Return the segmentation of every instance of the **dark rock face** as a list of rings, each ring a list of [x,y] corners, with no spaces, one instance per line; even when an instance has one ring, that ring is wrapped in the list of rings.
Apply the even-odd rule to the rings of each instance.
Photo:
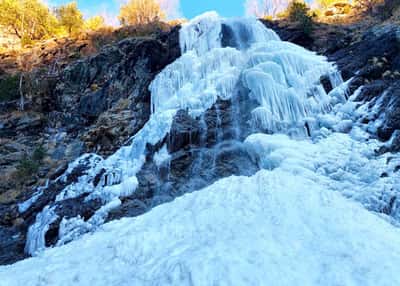
[[[320,23],[314,23],[312,33],[305,33],[304,28],[300,25],[282,21],[279,22],[262,19],[260,21],[267,27],[274,30],[279,35],[282,40],[291,42],[301,46],[309,50],[315,51],[321,54],[328,55],[338,51],[348,46],[352,39],[352,30],[343,26],[337,27],[337,26]]]
[[[309,35],[305,33],[304,32],[301,28],[296,25],[287,25],[281,26],[279,23],[267,20],[261,20],[266,27],[272,29],[279,35],[282,40],[291,42],[304,47],[311,48],[311,47],[313,43],[313,38]]]
[[[372,28],[364,33],[361,40],[352,44],[345,48],[330,55],[330,59],[336,62],[339,67],[346,78],[353,76],[357,72],[361,73],[358,75],[370,80],[381,78],[386,71],[400,71],[400,40],[398,27],[389,25],[378,28]]]
[[[127,135],[132,135],[147,121],[150,113],[150,95],[147,88],[156,74],[180,55],[178,39],[168,40],[172,37],[178,37],[178,29],[172,31],[170,35],[160,37],[167,42],[154,38],[128,38],[112,46],[106,46],[101,53],[92,57],[78,61],[67,67],[61,75],[62,84],[58,85],[55,92],[56,104],[62,114],[61,123],[73,130],[79,129],[89,125],[95,124],[101,114],[108,110],[115,108],[119,105],[120,111],[124,110],[129,111],[135,115],[133,119],[125,124],[132,131]],[[70,125],[72,117],[77,124]]]
[[[248,123],[249,119],[244,116],[237,116],[245,114],[244,110],[249,110],[247,94],[239,89],[237,96],[232,100],[227,101],[219,100],[200,117],[196,118],[191,117],[186,110],[179,110],[174,119],[171,130],[165,139],[156,146],[147,146],[146,162],[137,175],[139,183],[138,188],[132,196],[123,199],[121,206],[110,213],[107,220],[139,215],[160,204],[171,201],[177,197],[189,192],[209,186],[219,179],[233,175],[241,175],[250,176],[260,170],[253,157],[241,142],[246,136],[250,130]],[[167,147],[171,157],[160,165],[155,164],[154,155],[165,143]]]
[[[191,145],[200,145],[200,135],[202,131],[199,122],[190,116],[187,111],[180,110],[176,115],[173,122],[167,142],[168,142],[168,150],[171,154]]]
[[[2,250],[0,253],[0,265],[10,264],[14,263],[27,257],[24,253],[25,237],[20,232],[16,226],[11,228],[0,226],[0,246]]]
[[[382,96],[387,99],[382,107],[382,111],[380,111],[384,114],[384,118],[382,126],[378,130],[378,136],[385,140],[389,140],[392,136],[395,131],[400,129],[400,82],[398,81],[390,86],[385,92]],[[400,146],[394,146],[397,150]]]
[[[102,155],[112,154],[143,126],[150,116],[150,95],[148,86],[158,72],[180,56],[179,37],[179,27],[175,27],[169,32],[164,32],[145,38],[127,38],[118,43],[106,46],[96,55],[77,60],[57,71],[49,71],[35,70],[31,76],[37,79],[31,83],[31,94],[27,101],[25,113],[15,110],[17,103],[3,104],[0,111],[0,265],[14,262],[25,257],[24,246],[28,228],[35,220],[36,215],[47,205],[54,206],[59,219],[52,223],[46,237],[46,245],[52,245],[57,241],[59,224],[62,218],[70,218],[79,215],[86,221],[102,206],[101,202],[94,200],[85,200],[88,194],[83,194],[73,199],[55,202],[56,197],[64,187],[73,182],[85,172],[88,166],[83,162],[68,175],[65,181],[54,180],[64,173],[68,163],[84,153],[93,151]],[[44,157],[29,178],[23,178],[17,183],[16,176],[21,160],[25,158],[29,161],[38,145],[45,149]],[[50,185],[43,190],[43,194],[23,213],[18,212],[18,204],[27,200],[37,191],[36,187],[45,184],[46,179],[50,179]]]
[[[361,91],[357,98],[358,101],[370,102],[370,107],[377,105],[379,110],[377,118],[370,118],[366,120],[377,120],[379,118],[383,121],[376,134],[379,138],[385,141],[390,139],[395,130],[400,129],[400,120],[399,116],[400,106],[400,87],[399,83],[400,77],[400,40],[398,27],[389,25],[378,28],[373,28],[364,33],[361,41],[353,44],[342,50],[330,55],[331,59],[336,61],[345,78],[355,77],[351,84],[351,91],[353,91],[362,85]]]
[[[377,95],[383,94],[383,93],[387,88],[389,84],[389,83],[382,80],[376,80],[378,81],[374,81],[369,84],[363,86],[360,93],[357,98],[356,100],[359,101],[370,101],[374,99]],[[356,82],[356,86],[360,86],[363,84],[364,80],[360,77],[359,80],[358,85]]]

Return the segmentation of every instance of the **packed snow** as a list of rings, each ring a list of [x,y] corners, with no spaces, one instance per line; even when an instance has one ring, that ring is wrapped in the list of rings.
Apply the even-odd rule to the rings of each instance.
[[[86,221],[79,217],[62,219],[57,247],[45,250],[44,237],[50,223],[57,218],[52,208],[46,207],[29,230],[26,251],[37,256],[10,266],[0,267],[0,285],[212,285],[380,285],[400,285],[399,267],[400,263],[400,202],[396,201],[400,181],[396,171],[400,163],[400,156],[389,154],[377,156],[376,151],[381,145],[367,133],[377,127],[372,123],[366,126],[356,121],[366,110],[366,103],[354,102],[358,91],[352,97],[348,93],[349,81],[344,83],[337,69],[324,58],[293,44],[281,41],[277,35],[254,19],[223,19],[211,11],[183,25],[180,36],[182,56],[162,71],[151,84],[152,115],[147,124],[123,147],[107,159],[89,153],[72,163],[62,179],[78,165],[85,161],[89,168],[77,182],[67,187],[57,197],[58,201],[88,193],[88,199],[100,198],[105,204],[93,217]],[[108,211],[120,205],[122,197],[132,194],[138,185],[136,175],[145,161],[146,144],[158,144],[170,130],[174,116],[179,109],[187,110],[192,117],[199,117],[219,99],[232,99],[238,89],[246,89],[257,106],[251,111],[252,133],[243,143],[261,170],[252,177],[231,177],[219,180],[215,184],[155,208],[141,216],[103,224]],[[154,155],[155,165],[160,166],[171,158],[165,145]],[[334,88],[328,95],[319,83],[322,75],[328,76]],[[96,188],[93,184],[93,178],[103,169],[107,170]],[[222,29],[231,29],[231,39],[222,39]],[[222,42],[231,42],[227,48]],[[26,210],[28,202],[20,207]]]
[[[51,285],[120,285],[320,285],[329,285],[385,286],[400,285],[400,231],[356,203],[346,199],[340,194],[301,174],[295,174],[281,167],[270,171],[264,169],[252,177],[232,177],[224,179],[203,190],[183,196],[170,203],[157,207],[145,215],[135,218],[125,219],[107,224],[96,232],[62,247],[50,249],[36,257],[13,265],[0,268],[0,286]]]
[[[394,204],[390,210],[384,211],[399,194],[400,177],[396,173],[394,168],[399,162],[399,156],[388,154],[376,156],[375,151],[380,144],[373,140],[361,142],[353,139],[351,135],[337,132],[333,132],[329,135],[318,139],[313,142],[309,140],[294,140],[285,135],[273,134],[275,135],[257,134],[250,135],[245,142],[248,148],[258,154],[256,159],[261,168],[272,170],[278,168],[297,176],[301,176],[309,179],[327,190],[339,192],[345,196],[363,204],[366,208],[377,213],[387,212],[392,218],[383,216],[383,218],[396,224],[395,220],[400,220],[400,206]],[[393,161],[388,166],[387,161]]]

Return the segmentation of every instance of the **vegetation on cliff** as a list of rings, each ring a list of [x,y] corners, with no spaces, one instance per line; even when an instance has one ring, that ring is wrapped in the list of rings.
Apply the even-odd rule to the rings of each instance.
[[[78,38],[85,32],[97,31],[103,29],[107,32],[111,29],[107,24],[102,16],[98,15],[85,19],[83,14],[79,9],[75,1],[53,8],[48,6],[40,0],[0,0],[0,31],[4,34],[0,37],[17,37],[23,47],[37,41],[68,36]],[[123,26],[131,25],[140,26],[158,22],[166,19],[166,13],[162,10],[158,1],[154,0],[132,0],[120,7],[120,14],[118,18]]]

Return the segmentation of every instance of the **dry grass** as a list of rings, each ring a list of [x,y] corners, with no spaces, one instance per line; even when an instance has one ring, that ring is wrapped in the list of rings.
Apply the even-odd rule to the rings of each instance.
[[[0,51],[0,69],[4,72],[14,74],[20,71],[28,71],[37,68],[47,68],[56,66],[61,68],[70,62],[83,57],[91,55],[99,51],[103,46],[117,42],[125,38],[132,37],[152,37],[162,32],[169,32],[174,26],[179,25],[181,21],[168,23],[158,22],[143,25],[129,26],[118,28],[106,27],[94,32],[86,32],[74,37],[66,37],[54,38],[37,42],[32,45],[21,48],[8,49],[3,47]]]

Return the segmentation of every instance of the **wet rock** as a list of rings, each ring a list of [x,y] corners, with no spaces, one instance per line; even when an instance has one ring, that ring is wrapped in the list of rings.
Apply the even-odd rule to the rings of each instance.
[[[397,130],[393,132],[393,133],[390,141],[380,148],[377,153],[379,154],[383,154],[388,152],[392,152],[395,153],[400,152],[400,130]]]
[[[168,147],[168,152],[173,153],[191,145],[199,145],[200,141],[200,134],[201,130],[198,121],[194,119],[189,115],[187,111],[181,110],[177,112],[177,113],[174,119],[167,141]]]
[[[79,104],[79,111],[82,116],[90,118],[95,117],[95,118],[99,116],[102,112],[106,111],[108,106],[107,101],[106,95],[104,94],[104,90],[99,90],[86,95],[81,98]]]
[[[384,95],[387,99],[387,103],[381,107],[381,113],[384,114],[384,118],[382,126],[378,128],[378,136],[384,140],[389,140],[395,130],[400,130],[400,82],[396,82],[387,90]]]
[[[79,197],[62,201],[56,204],[55,213],[58,217],[54,222],[50,224],[49,229],[46,233],[45,238],[46,243],[46,247],[54,246],[57,242],[59,238],[59,230],[62,219],[66,219],[73,218],[79,216],[86,221],[93,216],[96,211],[102,207],[103,203],[99,200],[93,200],[85,201],[86,195],[81,195]]]
[[[390,25],[380,27],[379,29],[374,27],[366,31],[363,35],[360,41],[354,43],[330,55],[329,58],[336,62],[346,79],[354,75],[360,70],[364,75],[373,79],[380,77],[384,68],[388,67],[392,70],[400,70],[400,45],[397,35],[398,31],[398,27]],[[373,58],[384,58],[383,67]]]
[[[108,216],[108,221],[110,221],[118,219],[124,217],[135,217],[143,214],[149,210],[149,206],[142,200],[134,199],[130,198],[126,200],[125,200],[120,208],[111,211]]]
[[[324,91],[325,89],[326,93],[329,93],[331,90],[332,92],[333,87],[329,78],[329,76],[322,76],[320,80],[321,83],[324,88]]]
[[[363,101],[368,102],[382,95],[384,91],[388,88],[390,83],[382,80],[379,80],[363,86],[359,95],[357,96],[356,101]]]
[[[16,227],[10,228],[6,228],[0,225],[0,251],[0,265],[5,265],[14,263],[27,257],[24,253],[25,240],[25,236]]]
[[[247,150],[240,141],[246,135],[240,136],[240,125],[244,130],[250,126],[246,126],[234,117],[240,112],[240,108],[250,108],[244,104],[240,104],[236,107],[231,101],[218,100],[214,105],[205,112],[203,116],[196,118],[192,118],[187,111],[181,110],[175,116],[170,133],[166,138],[154,146],[147,146],[146,162],[137,175],[139,186],[133,195],[123,200],[121,206],[109,214],[108,220],[129,216],[139,215],[157,205],[168,202],[188,192],[201,189],[221,178],[233,175],[251,175],[258,171],[258,167]],[[163,146],[166,141],[170,157],[160,165],[156,165],[153,160],[153,155]],[[238,103],[245,100],[238,95]],[[243,121],[247,122],[248,118],[243,117]]]

